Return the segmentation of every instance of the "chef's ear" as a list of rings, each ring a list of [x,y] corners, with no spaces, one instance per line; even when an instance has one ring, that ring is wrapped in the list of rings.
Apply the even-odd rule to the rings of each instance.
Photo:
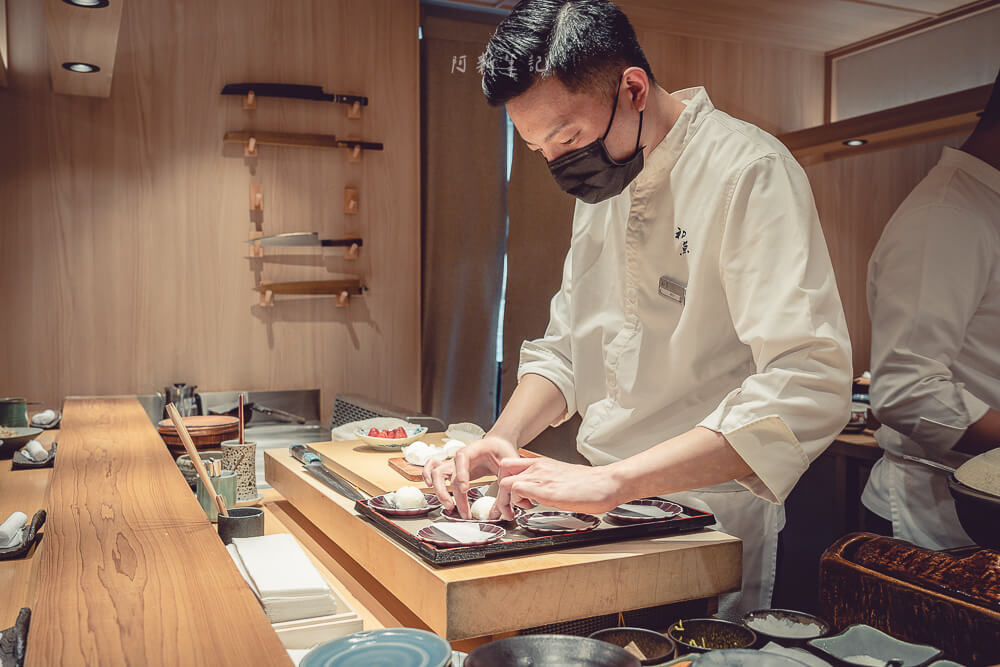
[[[648,74],[641,67],[628,67],[623,74],[623,82],[630,99],[633,108],[637,111],[644,111],[646,106],[651,85]]]

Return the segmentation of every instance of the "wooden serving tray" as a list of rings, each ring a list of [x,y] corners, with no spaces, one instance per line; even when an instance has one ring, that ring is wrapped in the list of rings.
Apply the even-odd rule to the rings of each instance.
[[[547,550],[506,558],[490,558],[444,567],[433,565],[366,516],[359,514],[354,502],[343,497],[309,474],[284,448],[264,451],[266,478],[276,491],[335,543],[344,560],[363,570],[433,631],[451,641],[515,631],[529,627],[681,601],[713,597],[739,588],[741,565],[741,541],[712,529]],[[400,477],[382,461],[380,469],[398,485]],[[499,610],[485,615],[483,609]]]
[[[388,466],[408,480],[418,482],[423,482],[422,472],[424,467],[415,465],[406,461],[404,457],[393,457],[388,460]],[[535,458],[541,456],[523,448],[519,450],[519,456]]]
[[[428,515],[412,518],[387,516],[370,507],[367,501],[356,501],[355,510],[429,563],[436,565],[452,565],[491,558],[515,556],[533,552],[659,536],[697,530],[715,523],[714,515],[681,505],[684,514],[671,518],[645,523],[620,523],[602,514],[600,525],[590,531],[572,533],[539,535],[509,522],[502,525],[507,534],[498,541],[486,545],[462,547],[436,547],[417,538],[416,532],[440,519],[440,510],[434,510]],[[546,511],[554,508],[539,506],[534,511]]]

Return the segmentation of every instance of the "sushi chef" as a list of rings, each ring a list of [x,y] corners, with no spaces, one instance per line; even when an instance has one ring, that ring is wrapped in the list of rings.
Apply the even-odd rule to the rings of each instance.
[[[948,475],[900,458],[905,453],[957,467],[971,456],[1000,446],[1000,84],[999,76],[984,113],[973,133],[958,150],[946,146],[938,163],[907,197],[889,221],[869,262],[867,291],[872,327],[872,410],[883,425],[875,434],[884,455],[874,466],[861,500],[870,510],[892,523],[893,536],[926,548],[944,549],[973,543],[960,526],[947,484]]]
[[[522,140],[546,162],[557,185],[577,198],[570,245],[544,337],[522,344],[517,389],[486,438],[463,449],[452,462],[433,464],[424,471],[445,506],[469,515],[465,492],[470,478],[497,472],[502,479],[496,506],[505,518],[532,501],[572,511],[603,512],[632,499],[660,495],[714,513],[722,530],[744,539],[743,590],[719,603],[724,617],[770,604],[778,536],[784,522],[782,503],[802,473],[842,428],[849,415],[851,360],[849,337],[831,265],[806,175],[783,145],[763,131],[717,110],[703,87],[670,94],[658,86],[627,17],[608,0],[523,0],[499,26],[480,60],[485,94],[490,105],[504,105]],[[593,466],[573,465],[549,459],[518,459],[517,449],[576,412],[583,416],[576,447]],[[456,492],[454,501],[445,488],[449,481]]]

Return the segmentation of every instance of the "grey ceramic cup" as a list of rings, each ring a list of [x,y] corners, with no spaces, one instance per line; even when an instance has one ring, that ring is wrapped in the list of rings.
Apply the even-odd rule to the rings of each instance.
[[[216,492],[222,496],[227,508],[233,507],[236,502],[236,487],[237,477],[235,472],[224,470],[220,476],[211,477],[212,484]],[[208,493],[199,476],[196,481],[196,494],[198,500],[211,522],[216,522],[218,515],[218,510],[213,497]]]
[[[228,509],[229,516],[218,515],[218,533],[224,544],[230,544],[233,538],[261,537],[264,533],[264,516],[263,509],[252,507]]]

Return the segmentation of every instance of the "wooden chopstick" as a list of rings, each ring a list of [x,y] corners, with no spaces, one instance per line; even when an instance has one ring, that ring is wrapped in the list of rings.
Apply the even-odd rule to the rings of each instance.
[[[238,416],[239,444],[244,444],[244,396],[241,391],[238,396]]]
[[[215,489],[186,427],[174,404],[170,403],[166,406],[168,414],[172,421],[182,441],[190,459],[210,496],[214,498],[219,514],[228,517],[225,501],[221,494],[216,493]]]

